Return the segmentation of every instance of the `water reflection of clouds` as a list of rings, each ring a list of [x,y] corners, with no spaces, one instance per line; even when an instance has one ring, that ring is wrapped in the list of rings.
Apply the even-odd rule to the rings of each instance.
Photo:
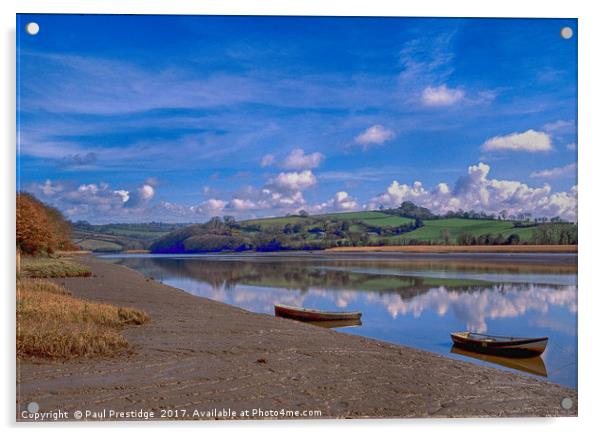
[[[431,289],[425,293],[406,300],[395,294],[380,295],[372,293],[366,296],[369,301],[384,304],[390,314],[394,318],[411,314],[415,317],[420,317],[424,311],[431,310],[444,317],[451,309],[456,317],[466,323],[466,328],[472,331],[487,332],[487,319],[512,318],[523,315],[528,311],[534,311],[546,314],[552,305],[568,309],[572,314],[577,312],[577,286],[569,286],[555,287],[532,285],[514,286],[506,284],[467,292],[448,290],[443,286]]]
[[[294,305],[302,305],[305,298],[304,293],[300,291],[293,291],[284,289],[259,287],[253,286],[224,284],[219,286],[211,285],[191,279],[181,278],[171,278],[164,281],[168,285],[183,289],[194,295],[205,297],[214,300],[235,305],[251,311],[268,313],[273,311],[274,303],[280,303]]]
[[[301,291],[292,289],[261,287],[249,285],[221,286],[213,286],[193,280],[180,278],[167,281],[172,285],[184,289],[194,294],[239,306],[251,311],[271,313],[275,303],[304,306],[307,300],[322,300],[344,310],[356,304],[352,309],[359,309],[366,304],[383,306],[393,319],[409,315],[419,318],[426,311],[431,311],[442,317],[450,313],[463,322],[470,331],[487,332],[487,320],[519,317],[530,311],[546,315],[552,306],[565,308],[572,313],[577,313],[577,287],[573,285],[567,286],[546,286],[531,284],[516,285],[504,284],[485,287],[468,291],[451,289],[442,286],[432,288],[418,295],[404,298],[399,293],[316,288]],[[539,320],[540,323],[548,323],[546,327],[558,329],[563,325],[559,323],[553,326],[547,320]]]

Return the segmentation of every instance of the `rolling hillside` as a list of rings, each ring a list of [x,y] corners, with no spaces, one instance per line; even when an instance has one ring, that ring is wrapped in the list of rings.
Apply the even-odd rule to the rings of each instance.
[[[76,222],[73,226],[71,237],[74,243],[83,249],[98,252],[116,252],[128,250],[144,250],[149,248],[150,244],[156,240],[168,234],[172,231],[184,225],[176,224],[151,223],[133,224],[118,224],[94,225],[84,222]]]
[[[423,221],[424,226],[400,235],[386,235],[378,234],[377,228],[385,230],[395,228],[400,226],[414,223],[415,219],[404,217],[394,216],[378,211],[354,212],[336,214],[318,215],[307,217],[301,217],[297,216],[260,219],[240,222],[243,227],[247,224],[267,229],[288,224],[296,224],[301,225],[305,228],[310,227],[315,223],[315,219],[333,223],[347,221],[351,221],[350,230],[358,232],[364,231],[369,232],[371,241],[376,243],[380,239],[393,240],[402,245],[415,241],[420,242],[445,243],[444,236],[447,231],[449,243],[455,243],[457,238],[463,233],[469,233],[477,237],[488,234],[496,235],[501,234],[506,238],[513,234],[517,234],[521,241],[528,242],[532,237],[537,224],[527,227],[516,227],[515,223],[507,221],[480,219],[445,218]]]
[[[340,222],[349,221],[368,226],[381,227],[396,227],[405,224],[410,224],[414,222],[414,219],[405,217],[395,216],[378,211],[336,213],[303,217],[298,215],[293,216],[269,218],[241,221],[241,224],[256,225],[264,227],[292,224],[310,225],[316,221],[331,222]]]
[[[98,252],[113,252],[131,250],[147,250],[164,253],[236,251],[317,250],[336,247],[411,245],[482,245],[535,244],[574,244],[577,240],[577,225],[566,223],[546,223],[524,222],[494,219],[480,214],[473,214],[470,218],[453,216],[440,217],[409,202],[404,202],[399,208],[377,211],[333,213],[310,216],[306,214],[236,221],[231,218],[214,218],[203,224],[193,225],[153,223],[92,225],[86,222],[78,222],[73,225],[72,239],[81,248]]]
[[[224,221],[216,217],[206,223],[178,229],[158,239],[150,245],[150,251],[168,253],[191,252],[242,251],[316,250],[335,247],[401,245],[456,245],[563,244],[577,244],[577,225],[566,223],[543,223],[500,220],[489,217],[479,218],[479,214],[472,218],[454,217],[439,217],[406,201],[400,208],[378,211],[335,213],[310,216],[306,214],[247,220],[237,222],[231,219]]]

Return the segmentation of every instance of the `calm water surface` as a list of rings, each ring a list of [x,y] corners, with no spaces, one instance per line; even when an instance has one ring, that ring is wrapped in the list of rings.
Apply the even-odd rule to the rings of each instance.
[[[414,347],[460,359],[530,375],[575,388],[577,383],[577,270],[575,265],[560,265],[541,263],[543,255],[538,255],[538,263],[516,262],[500,256],[501,263],[489,254],[484,262],[473,256],[464,259],[398,258],[382,256],[362,257],[288,255],[116,255],[102,256],[107,260],[135,269],[159,281],[197,295],[234,305],[254,312],[273,313],[275,303],[321,309],[363,311],[362,326],[340,328],[341,331]],[[548,336],[550,340],[546,351],[540,359],[499,359],[467,353],[452,348],[449,332],[466,330],[509,336]]]

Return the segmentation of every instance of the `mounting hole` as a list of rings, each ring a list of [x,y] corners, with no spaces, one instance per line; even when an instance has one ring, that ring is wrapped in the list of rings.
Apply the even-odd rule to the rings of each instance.
[[[565,397],[567,398],[563,398],[561,402],[561,407],[566,410],[568,410],[572,408],[573,406],[573,402],[571,398]]]
[[[38,34],[40,29],[39,24],[35,22],[31,22],[26,25],[25,29],[28,34],[33,36]]]
[[[571,27],[563,27],[560,32],[562,38],[567,39],[567,40],[572,38],[573,34],[573,31]]]

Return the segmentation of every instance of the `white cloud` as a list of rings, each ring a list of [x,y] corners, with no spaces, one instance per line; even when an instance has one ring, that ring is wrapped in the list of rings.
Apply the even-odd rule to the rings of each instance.
[[[213,210],[221,210],[225,207],[226,203],[226,202],[216,199],[210,199],[203,203],[207,206],[207,207]]]
[[[301,191],[296,191],[280,192],[276,190],[268,188],[263,188],[261,191],[261,197],[259,202],[257,203],[259,208],[266,210],[279,210],[285,212],[290,212],[298,210],[305,206],[306,202]]]
[[[133,193],[128,193],[128,199],[124,203],[125,206],[131,208],[140,208],[145,206],[154,198],[155,194],[155,188],[148,183],[144,183]]]
[[[128,191],[111,189],[109,185],[105,183],[93,184],[83,184],[73,189],[66,188],[57,195],[53,196],[49,199],[42,197],[42,200],[49,200],[69,217],[84,217],[93,219],[100,215],[111,215],[117,213],[123,209],[125,205],[124,198],[129,198]]]
[[[373,145],[381,145],[395,137],[395,132],[392,130],[386,128],[379,124],[377,124],[370,127],[364,131],[355,138],[355,143],[362,145],[364,150]]]
[[[305,154],[304,149],[296,148],[285,158],[283,163],[283,167],[289,169],[312,169],[320,166],[324,159],[324,155],[320,152],[316,152],[309,154]]]
[[[275,159],[275,156],[271,154],[265,154],[261,160],[261,165],[262,167],[266,167],[270,166],[274,163]]]
[[[140,187],[138,191],[140,196],[143,200],[149,200],[153,198],[155,194],[155,190],[154,187],[148,184],[145,184]]]
[[[550,151],[552,147],[550,136],[546,133],[530,129],[521,133],[516,132],[505,136],[497,136],[489,139],[480,147],[485,151],[511,150],[512,151],[543,152]]]
[[[545,124],[543,127],[543,131],[550,133],[559,133],[557,134],[568,133],[574,131],[576,126],[574,120],[559,120],[554,122]]]
[[[310,169],[299,172],[282,172],[268,182],[268,186],[276,187],[278,190],[291,191],[300,191],[315,185],[317,182],[316,178]]]
[[[190,209],[197,214],[208,216],[220,215],[227,205],[227,202],[219,199],[212,198],[202,202],[199,206],[193,207]],[[177,209],[177,205],[173,205],[169,203],[167,205]],[[179,212],[185,215],[187,211],[185,210],[179,210]]]
[[[253,216],[260,212],[264,215],[270,215],[296,212],[308,206],[303,195],[303,191],[317,184],[317,179],[309,169],[301,172],[283,172],[271,179],[262,187],[258,189],[251,186],[241,189],[230,199],[223,199],[211,198],[191,208],[198,220],[200,214],[206,218],[213,215],[218,215],[226,212],[238,217],[242,216],[246,217]],[[191,213],[183,208],[177,211],[182,217]],[[175,210],[176,205],[170,205],[171,209]]]
[[[234,198],[228,203],[228,207],[238,211],[255,209],[257,207],[255,203],[251,200],[238,198]]]
[[[103,188],[101,183],[101,188],[99,188],[99,186],[95,184],[84,184],[86,185],[81,185],[76,189],[78,193],[95,195],[99,192],[100,189],[104,189]]]
[[[577,185],[566,192],[552,193],[550,185],[545,184],[541,187],[531,187],[519,181],[488,179],[490,168],[488,164],[480,163],[469,167],[466,175],[459,177],[452,190],[446,183],[440,183],[430,190],[424,187],[418,180],[411,185],[402,184],[395,180],[387,188],[384,192],[370,200],[366,206],[369,209],[376,209],[381,205],[388,207],[394,207],[407,200],[428,208],[437,213],[442,214],[450,210],[474,210],[494,214],[506,209],[509,215],[527,212],[532,213],[534,217],[543,216],[551,217],[558,216],[571,221],[577,221]]]
[[[577,148],[577,146],[575,142],[574,142],[566,145],[566,149],[570,151],[575,151]]]
[[[562,177],[575,174],[577,169],[577,163],[572,163],[565,166],[548,169],[537,171],[531,173],[530,177],[535,178],[551,179],[556,178]]]
[[[48,179],[47,179],[43,185],[38,185],[39,188],[45,196],[52,196],[62,191],[65,188],[61,185],[55,183]]]
[[[94,222],[123,221],[138,221],[148,218],[151,211],[150,201],[155,197],[156,189],[148,183],[155,183],[150,178],[133,192],[126,189],[114,189],[108,184],[104,182],[75,185],[71,183],[61,183],[48,180],[43,184],[32,184],[28,188],[32,193],[42,200],[58,208],[70,219],[86,219]]]
[[[357,201],[350,197],[348,193],[344,191],[336,192],[334,199],[335,205],[339,208],[343,210],[349,210],[356,209],[358,206]]]
[[[315,205],[310,208],[311,212],[316,213],[326,212],[345,211],[351,211],[359,209],[359,205],[356,199],[350,196],[347,192],[343,191],[338,191],[334,197],[320,204]]]
[[[449,88],[444,84],[437,87],[428,87],[423,90],[421,98],[422,98],[422,103],[427,106],[448,106],[456,104],[464,99],[465,93],[461,88]]]
[[[122,200],[123,203],[126,203],[129,199],[129,191],[125,190],[115,190],[114,193],[120,196]]]

